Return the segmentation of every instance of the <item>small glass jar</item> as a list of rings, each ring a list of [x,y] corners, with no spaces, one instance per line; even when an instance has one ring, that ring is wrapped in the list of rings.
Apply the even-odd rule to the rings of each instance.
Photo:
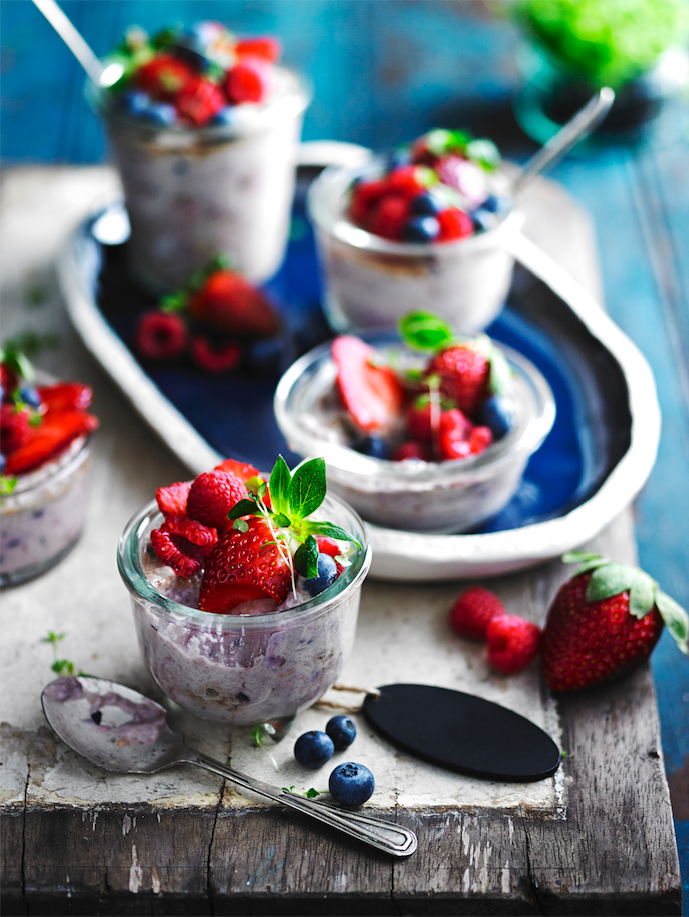
[[[341,418],[333,407],[336,373],[329,344],[325,344],[305,355],[283,375],[276,389],[274,405],[277,422],[291,449],[305,458],[317,455],[325,457],[329,488],[353,506],[367,522],[392,529],[439,534],[459,533],[474,527],[498,513],[514,495],[528,460],[541,444],[550,430],[555,419],[555,402],[550,386],[533,364],[511,348],[495,344],[504,354],[512,371],[510,388],[506,395],[512,403],[515,421],[507,434],[478,455],[440,462],[427,462],[415,459],[396,462],[363,455],[344,443],[341,437]],[[421,365],[425,358],[389,344],[386,349],[398,351],[397,365]]]
[[[60,562],[76,544],[82,532],[90,483],[91,437],[80,437],[56,460],[47,463],[36,471],[18,476],[16,485],[11,494],[0,497],[0,585],[5,586],[17,584],[42,574]]]
[[[144,574],[145,553],[150,543],[150,532],[164,521],[154,500],[132,518],[119,541],[118,569],[130,594],[140,650],[151,675],[168,698],[202,718],[234,726],[269,725],[271,734],[282,735],[299,712],[313,705],[335,682],[353,648],[362,584],[370,566],[371,553],[364,525],[358,515],[338,498],[327,495],[318,514],[348,530],[363,546],[332,585],[309,601],[281,611],[252,615],[215,615],[174,601],[154,588]]]
[[[169,292],[187,284],[193,274],[219,255],[230,255],[234,267],[254,283],[263,282],[275,273],[282,263],[288,237],[295,184],[297,152],[305,110],[312,94],[300,77],[285,68],[275,68],[275,88],[267,103],[239,105],[232,109],[232,123],[200,127],[162,126],[126,115],[119,109],[108,92],[89,87],[89,95],[106,126],[113,157],[122,182],[131,231],[128,247],[129,264],[135,278],[153,293]]]
[[[353,224],[347,217],[351,184],[357,179],[374,174],[381,168],[381,161],[374,160],[361,168],[329,167],[316,179],[309,190],[308,209],[315,228],[324,288],[324,306],[331,326],[337,331],[383,330],[395,328],[400,318],[414,310],[427,309],[448,321],[455,330],[464,334],[473,334],[484,329],[501,311],[510,286],[515,262],[507,242],[523,223],[523,213],[511,205],[493,228],[454,242],[434,243],[401,243],[377,236]],[[506,197],[509,192],[509,184],[503,175],[495,180]]]

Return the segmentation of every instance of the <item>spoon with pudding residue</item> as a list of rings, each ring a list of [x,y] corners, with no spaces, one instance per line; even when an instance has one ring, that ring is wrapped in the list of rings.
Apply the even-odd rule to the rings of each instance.
[[[406,828],[362,812],[331,806],[267,784],[237,771],[185,745],[183,736],[169,729],[165,708],[135,691],[117,683],[87,676],[59,677],[45,687],[41,697],[44,713],[50,725],[60,738],[77,753],[107,770],[122,773],[150,774],[180,763],[195,764],[230,780],[236,785],[303,813],[393,856],[404,857],[413,854],[417,847],[417,836]]]

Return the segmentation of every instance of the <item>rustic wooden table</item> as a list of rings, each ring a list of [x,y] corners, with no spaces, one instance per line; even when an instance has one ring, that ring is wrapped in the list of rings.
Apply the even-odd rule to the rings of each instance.
[[[653,679],[647,665],[609,686],[554,701],[542,687],[536,667],[508,680],[490,674],[479,650],[446,638],[445,615],[460,583],[413,585],[368,581],[364,587],[357,646],[341,681],[360,686],[410,680],[440,684],[483,694],[527,715],[556,736],[568,756],[554,778],[529,785],[503,785],[462,778],[393,751],[361,724],[356,754],[377,774],[377,791],[368,806],[416,830],[420,849],[406,861],[395,861],[277,807],[247,802],[221,779],[183,766],[146,779],[108,774],[72,754],[49,730],[40,709],[39,693],[52,676],[48,630],[65,634],[59,651],[81,669],[155,693],[139,656],[126,595],[115,566],[115,543],[127,519],[162,484],[185,477],[185,469],[149,431],[82,346],[68,322],[55,279],[53,260],[73,225],[114,187],[113,174],[106,168],[14,169],[6,173],[0,214],[2,228],[3,338],[32,325],[59,333],[60,345],[40,358],[42,369],[91,383],[101,426],[96,447],[94,484],[85,536],[64,562],[43,577],[2,593],[0,663],[7,687],[1,698],[4,913],[33,914],[677,914],[681,913],[680,876],[667,780],[664,772]],[[588,216],[557,185],[540,181],[529,195],[526,232],[600,296],[596,248]],[[291,741],[274,747],[278,775],[267,755],[242,732],[231,737],[217,726],[174,715],[200,749],[279,785],[302,785],[305,778],[291,763]],[[511,610],[541,623],[552,595],[570,572],[557,560],[534,570],[489,581]],[[623,562],[636,560],[632,513],[626,510],[590,546]],[[317,727],[330,714],[316,708],[302,715],[295,729]]]

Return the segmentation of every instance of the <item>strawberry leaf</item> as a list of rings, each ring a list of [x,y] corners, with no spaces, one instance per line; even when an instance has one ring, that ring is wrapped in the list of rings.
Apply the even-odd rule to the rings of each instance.
[[[319,551],[318,544],[313,536],[309,535],[305,542],[298,548],[294,556],[295,567],[298,573],[305,578],[310,579],[318,575],[318,559]]]
[[[656,605],[666,626],[675,640],[680,650],[685,654],[689,654],[689,617],[684,609],[674,599],[658,589],[656,595]]]
[[[452,330],[448,324],[433,314],[418,311],[409,313],[400,320],[398,325],[400,334],[404,342],[412,349],[436,351],[448,346],[453,340],[454,336]]]
[[[590,602],[595,602],[610,598],[623,592],[629,590],[636,577],[636,570],[630,566],[614,563],[608,563],[597,568],[593,573],[587,587],[586,599]]]
[[[631,614],[640,619],[644,617],[651,611],[655,603],[655,585],[652,579],[646,574],[639,569],[630,587],[630,599],[629,610]]]
[[[313,513],[322,503],[326,493],[326,466],[323,458],[315,458],[296,467],[292,477],[289,492],[289,501],[292,517],[300,520],[305,519]],[[273,499],[272,480],[271,476],[271,499]]]
[[[291,479],[291,474],[286,462],[283,457],[279,455],[271,473],[269,485],[270,496],[273,509],[276,514],[281,514],[290,515],[291,506],[290,503]]]

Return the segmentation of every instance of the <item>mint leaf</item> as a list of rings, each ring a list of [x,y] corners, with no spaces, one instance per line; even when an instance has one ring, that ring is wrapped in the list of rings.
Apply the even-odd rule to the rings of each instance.
[[[304,543],[299,547],[295,553],[294,558],[295,567],[298,573],[306,579],[310,579],[318,575],[318,562],[319,549],[315,538],[310,534]]]
[[[676,642],[680,650],[685,654],[689,654],[689,617],[684,609],[674,599],[658,589],[656,596],[656,605],[666,626]]]
[[[419,311],[409,313],[400,320],[398,326],[400,334],[404,342],[412,349],[436,351],[449,344],[453,339],[453,332],[448,324],[433,314]]]
[[[245,498],[236,503],[235,505],[228,513],[228,519],[236,520],[245,515],[260,515],[260,511],[255,501],[249,498]]]
[[[238,518],[233,522],[232,529],[242,533],[246,533],[249,527],[247,522],[243,519]]]
[[[326,466],[323,458],[315,458],[296,467],[292,476],[289,493],[289,500],[292,518],[305,519],[313,513],[322,503],[326,493]],[[272,479],[271,475],[271,500],[272,498]]]
[[[320,792],[318,791],[314,788],[310,788],[305,792],[305,796],[308,798],[312,798],[316,797],[320,795]]]
[[[356,545],[361,550],[363,546],[348,532],[344,529],[332,523],[325,521],[312,521],[307,523],[309,533],[316,535],[320,535],[338,540],[351,542]]]
[[[8,477],[0,474],[0,496],[7,496],[11,494],[19,481],[16,477]]]
[[[492,141],[485,139],[476,139],[470,141],[466,146],[466,154],[470,160],[475,162],[487,171],[492,171],[496,169],[500,162],[501,157],[498,149]]]
[[[269,487],[271,501],[273,510],[277,514],[281,514],[290,515],[291,505],[291,475],[289,467],[283,457],[279,455],[271,473]]]

